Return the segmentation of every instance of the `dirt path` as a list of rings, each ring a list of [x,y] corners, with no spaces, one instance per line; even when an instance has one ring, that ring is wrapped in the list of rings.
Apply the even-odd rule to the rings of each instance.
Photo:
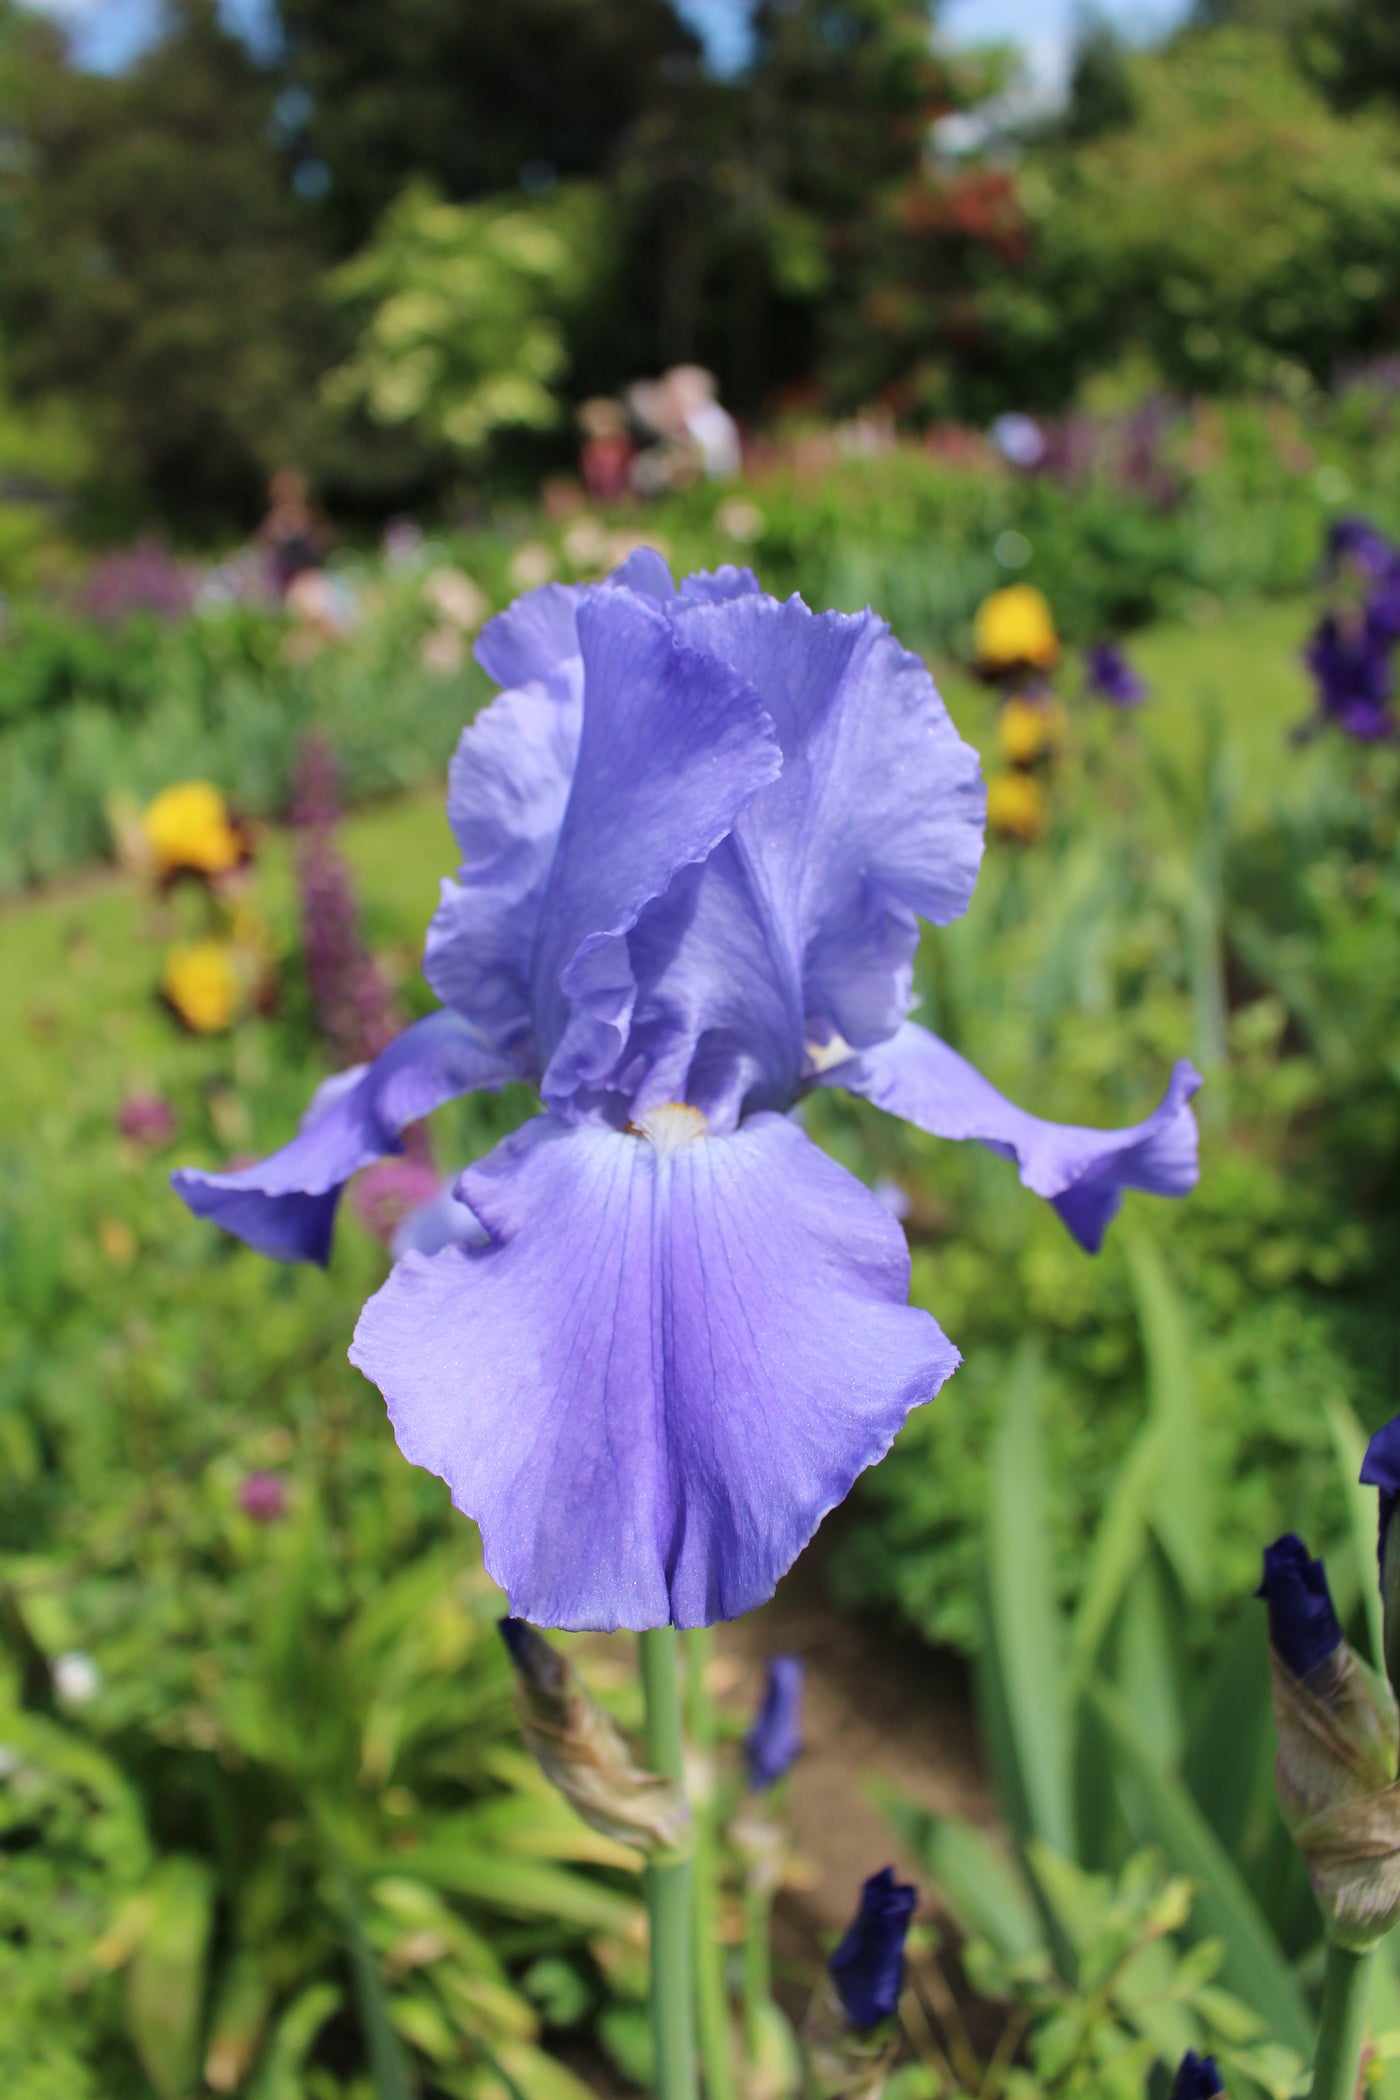
[[[804,1713],[805,1748],[792,1780],[792,1807],[803,1886],[785,1892],[782,1907],[785,1934],[818,1945],[851,1917],[862,1880],[883,1865],[894,1862],[916,1882],[925,1879],[893,1840],[888,1823],[870,1797],[870,1780],[886,1782],[926,1809],[994,1822],[994,1803],[979,1765],[968,1671],[958,1659],[938,1653],[880,1621],[854,1618],[835,1610],[825,1592],[817,1553],[809,1552],[780,1586],[771,1605],[718,1629],[714,1687],[723,1704],[747,1716],[759,1697],[764,1660],[775,1653],[796,1653],[807,1667]]]

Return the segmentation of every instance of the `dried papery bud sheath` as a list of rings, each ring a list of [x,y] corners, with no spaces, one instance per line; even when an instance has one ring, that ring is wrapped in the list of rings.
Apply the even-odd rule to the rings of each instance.
[[[670,1781],[644,1767],[616,1725],[587,1694],[569,1663],[526,1621],[506,1617],[499,1626],[515,1668],[516,1699],[526,1746],[547,1777],[590,1827],[655,1859],[683,1854],[689,1846],[690,1812],[682,1792]]]
[[[1201,2056],[1192,2050],[1187,2050],[1181,2061],[1171,2089],[1170,2100],[1223,2100],[1226,2090],[1215,2058],[1209,2055]]]
[[[1302,1853],[1332,1942],[1355,1952],[1371,1947],[1400,1916],[1400,1786],[1396,1780],[1400,1727],[1390,1689],[1343,1641],[1321,1562],[1311,1558],[1300,1540],[1290,1534],[1266,1549],[1260,1594],[1268,1601],[1273,1705],[1279,1745],[1275,1771],[1279,1803],[1285,1823]]]
[[[826,1978],[814,1997],[804,2032],[811,2087],[820,2100],[877,2100],[888,2074],[899,2039],[893,2022],[903,1984],[905,1941],[919,1898],[915,1888],[898,1882],[893,1868],[887,1867],[864,1882],[856,1915],[828,1962]]]
[[[775,1786],[788,1772],[802,1752],[801,1711],[804,1671],[802,1662],[795,1656],[781,1655],[768,1660],[763,1699],[745,1739],[745,1764],[750,1787],[757,1793]]]

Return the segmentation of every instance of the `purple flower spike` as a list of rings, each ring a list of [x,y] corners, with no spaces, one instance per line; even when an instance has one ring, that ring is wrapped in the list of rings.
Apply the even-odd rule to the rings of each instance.
[[[769,1659],[763,1701],[744,1742],[749,1785],[757,1792],[771,1788],[786,1775],[803,1749],[800,1719],[804,1672],[803,1663],[796,1657],[784,1655]]]
[[[324,1262],[347,1177],[402,1148],[401,1131],[459,1093],[527,1080],[546,1109],[400,1224],[396,1268],[360,1316],[351,1357],[382,1389],[403,1452],[448,1481],[516,1615],[542,1626],[629,1628],[710,1623],[760,1604],[829,1510],[957,1365],[958,1354],[929,1315],[908,1305],[909,1255],[896,1219],[787,1117],[810,1088],[840,1083],[929,1130],[990,1145],[1094,1248],[1128,1187],[1182,1195],[1195,1181],[1194,1071],[1181,1064],[1158,1110],[1119,1133],[1050,1125],[1012,1106],[948,1046],[907,1022],[920,920],[944,926],[967,909],[981,858],[985,800],[976,755],[958,735],[925,668],[873,614],[821,614],[767,597],[746,569],[674,580],[657,555],[641,551],[601,586],[545,586],[486,625],[476,655],[504,689],[464,732],[449,775],[448,812],[462,859],[429,927],[424,971],[443,1008],[322,1089],[296,1137],[252,1168],[175,1176],[187,1204],[271,1255]]]
[[[1295,1677],[1304,1678],[1327,1662],[1341,1645],[1343,1638],[1331,1599],[1323,1561],[1310,1557],[1302,1540],[1291,1532],[1265,1548],[1263,1579],[1256,1594],[1267,1602],[1271,1645]]]
[[[1092,646],[1087,653],[1085,667],[1088,690],[1098,698],[1118,707],[1133,707],[1142,703],[1148,692],[1147,684],[1118,647],[1106,642]]]
[[[1217,2100],[1224,2095],[1225,2089],[1215,2058],[1211,2056],[1200,2056],[1188,2049],[1181,2061],[1171,2091],[1170,2100]]]
[[[904,1968],[904,1949],[910,1922],[919,1900],[915,1887],[898,1883],[893,1868],[886,1867],[863,1884],[858,1912],[828,1963],[829,1972],[851,2025],[860,2032],[870,2030],[893,2016],[901,1994]]]

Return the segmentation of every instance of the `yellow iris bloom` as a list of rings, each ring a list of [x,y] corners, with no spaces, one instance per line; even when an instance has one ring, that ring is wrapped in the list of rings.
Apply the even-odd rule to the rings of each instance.
[[[1029,766],[1054,752],[1061,744],[1066,726],[1065,712],[1060,702],[1052,697],[1044,701],[1009,700],[1001,709],[998,720],[999,745],[1003,758],[1012,766]]]
[[[196,1034],[221,1033],[231,1025],[240,1002],[240,981],[231,945],[215,939],[175,945],[168,951],[162,975],[162,990],[180,1019]]]
[[[989,826],[998,834],[1031,842],[1040,838],[1046,829],[1048,814],[1045,792],[1039,780],[1025,772],[1009,772],[993,777],[987,785],[987,818]]]
[[[141,824],[146,844],[159,876],[191,871],[208,876],[226,873],[242,859],[243,844],[220,791],[208,781],[191,781],[173,785],[159,793],[142,814]]]
[[[977,662],[982,669],[995,673],[1025,664],[1047,669],[1058,658],[1060,647],[1049,605],[1042,593],[1030,585],[1015,584],[994,592],[979,605],[974,622],[974,643]]]

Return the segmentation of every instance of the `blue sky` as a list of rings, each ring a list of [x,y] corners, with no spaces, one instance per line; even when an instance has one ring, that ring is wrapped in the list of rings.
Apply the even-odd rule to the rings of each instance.
[[[1038,83],[1052,88],[1063,76],[1081,0],[944,0],[939,17],[946,33],[958,42],[1015,41],[1024,47]],[[32,4],[69,25],[84,61],[104,69],[123,65],[152,35],[159,16],[159,0],[29,0]],[[725,70],[743,63],[749,0],[676,0],[680,10],[705,37],[715,64]],[[1188,0],[1097,0],[1097,9],[1135,36],[1147,36],[1173,25],[1188,11]],[[256,35],[265,34],[273,11],[269,0],[220,0],[226,18]]]

